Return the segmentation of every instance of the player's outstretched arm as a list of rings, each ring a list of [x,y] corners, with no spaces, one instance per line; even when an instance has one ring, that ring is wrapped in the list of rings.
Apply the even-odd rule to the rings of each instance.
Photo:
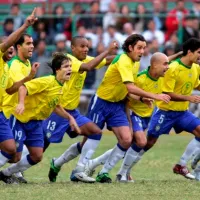
[[[32,15],[28,16],[23,25],[18,29],[10,35],[8,37],[5,41],[6,42],[1,43],[0,46],[1,51],[4,52],[10,47],[14,45],[14,44],[21,36],[28,27],[34,24],[37,20],[37,19],[35,16],[36,7],[31,14]]]
[[[92,70],[101,63],[104,58],[111,53],[114,49],[118,49],[118,43],[115,41],[113,41],[106,50],[95,58],[90,61],[86,63],[82,63],[81,67],[80,67],[79,71],[88,71]],[[111,59],[110,57],[110,61],[114,58],[113,56]]]
[[[170,99],[171,99],[169,95],[165,94],[155,94],[148,92],[145,91],[136,86],[132,83],[128,82],[129,83],[125,83],[127,89],[129,93],[139,96],[153,99],[158,100],[165,101],[163,102],[169,103]]]
[[[170,56],[168,56],[169,62],[171,62],[171,61],[176,59],[182,55],[183,53],[183,51],[181,51],[177,53]]]
[[[21,87],[20,85],[18,97],[19,97],[19,102],[15,110],[16,113],[19,114],[23,114],[25,108],[24,105],[25,98],[27,94],[27,89],[23,84]]]
[[[15,82],[14,83],[10,88],[6,89],[6,92],[10,95],[11,95],[18,91],[19,87],[23,85],[24,83],[29,81],[34,78],[38,69],[40,65],[41,64],[37,62],[33,64],[31,70],[30,74],[26,77],[23,79],[19,81]]]
[[[81,134],[81,131],[75,120],[64,108],[59,105],[58,104],[54,110],[55,113],[62,117],[67,119],[68,121],[69,119],[70,128],[71,126],[72,131],[74,131],[79,134]]]
[[[200,96],[196,95],[187,96],[174,93],[165,93],[168,94],[170,96],[172,101],[188,101],[192,103],[200,103]]]
[[[154,100],[150,98],[141,97],[141,96],[134,95],[130,93],[127,95],[132,99],[139,101],[140,101],[145,104],[150,108],[153,108],[153,104]]]

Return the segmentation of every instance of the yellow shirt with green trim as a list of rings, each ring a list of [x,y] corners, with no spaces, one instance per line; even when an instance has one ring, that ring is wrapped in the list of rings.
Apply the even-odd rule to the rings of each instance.
[[[28,76],[31,70],[31,64],[29,60],[26,61],[28,62],[24,62],[17,56],[16,56],[8,63],[9,69],[9,75],[14,82],[20,81],[21,80],[27,76]],[[13,112],[13,108],[18,104],[18,92],[17,92],[12,95],[7,95],[9,94],[5,93],[3,101],[3,112],[8,119]]]
[[[80,66],[84,63],[86,63],[94,59],[94,57],[88,56],[87,56],[85,60],[81,61],[79,60],[75,57],[69,54],[66,55],[71,58],[72,62],[72,73],[70,79],[67,83],[64,84],[63,91],[63,96],[61,100],[61,106],[65,108],[65,109],[72,110],[77,108],[79,104],[81,92],[83,87],[87,72],[79,72]],[[102,59],[104,60],[94,69],[98,69],[106,65],[106,59]]]
[[[199,78],[199,72],[198,67],[200,67],[196,64],[194,64],[190,67],[187,66],[182,63],[180,59],[178,59],[171,63],[169,68],[164,77],[163,82],[163,86],[162,91],[168,93],[175,93],[181,95],[189,96],[191,95],[194,88],[198,87],[200,83]],[[164,110],[169,111],[167,110],[178,111],[184,111],[188,109],[189,103],[188,101],[176,102],[178,101],[170,101],[168,104],[162,101],[158,101],[157,104],[158,108]]]
[[[125,82],[129,82],[134,83],[138,73],[140,64],[139,62],[134,62],[126,53],[122,53],[122,54],[116,56],[112,62],[109,66],[106,72],[102,82],[99,87],[97,91],[97,96],[100,98],[110,102],[118,102],[124,99],[128,93],[128,91],[126,87]]]
[[[158,94],[162,93],[162,88],[163,78],[156,79],[152,78],[149,74],[149,68],[139,73],[135,82],[135,85],[147,92],[152,92],[150,93]],[[139,101],[129,98],[128,105],[130,109],[131,110],[137,115],[141,117],[150,117],[152,114],[154,108],[150,108],[145,104],[140,101]]]
[[[5,93],[5,91],[6,89],[11,87],[13,84],[13,80],[9,77],[9,73],[8,64],[3,60],[3,56],[4,54],[0,49],[0,111],[2,111],[3,97]]]
[[[23,114],[19,115],[14,112],[13,114],[17,119],[23,123],[27,123],[31,120],[43,120],[49,117],[55,108],[60,102],[60,98],[61,98],[63,93],[62,90],[63,85],[57,81],[54,75],[49,75],[51,76],[47,76],[34,79],[24,84],[27,89],[28,93],[25,99],[25,109]]]

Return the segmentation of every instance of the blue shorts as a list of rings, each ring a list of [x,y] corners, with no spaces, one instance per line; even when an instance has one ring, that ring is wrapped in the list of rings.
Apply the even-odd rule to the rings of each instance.
[[[107,126],[107,127],[110,131],[112,127],[129,126],[129,124],[125,111],[125,104],[123,101],[119,102],[111,102],[101,99],[95,95],[95,96],[92,97],[89,107],[87,116],[95,123],[99,126],[102,130],[106,122]]]
[[[0,143],[10,139],[13,139],[14,141],[14,137],[11,129],[9,123],[9,119],[8,119],[4,116],[3,112],[0,112]]]
[[[141,117],[132,112],[131,117],[133,132],[141,131],[145,131],[148,127],[149,121],[150,121],[150,117]]]
[[[44,137],[51,143],[61,143],[65,133],[67,133],[71,139],[72,138],[77,137],[77,133],[76,133],[72,131],[68,120],[60,116],[55,113],[52,113],[50,117],[43,121],[43,127]],[[74,117],[79,127],[80,127],[85,124],[91,122],[91,120],[84,116],[80,114],[81,113],[77,110],[71,110],[73,111],[65,110]]]
[[[15,119],[17,118],[12,117],[12,120],[15,120],[11,122],[13,125],[12,129],[15,139],[17,148],[17,152],[22,152],[23,148],[23,144],[24,144],[29,147],[39,147],[43,148],[44,144],[43,132],[42,125],[42,121],[40,120],[32,120],[26,123],[23,123],[18,120]]]
[[[177,133],[184,131],[192,133],[195,129],[196,127],[200,125],[200,119],[198,118],[189,111],[165,111],[158,109],[157,109],[152,116],[150,122],[149,130],[148,131],[148,135],[158,138],[161,134],[169,134],[170,131],[173,127],[175,131]]]

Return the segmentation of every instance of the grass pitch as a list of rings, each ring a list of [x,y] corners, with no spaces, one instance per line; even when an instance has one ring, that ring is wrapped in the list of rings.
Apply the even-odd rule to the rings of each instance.
[[[33,199],[38,200],[48,199],[49,200],[61,199],[78,200],[85,200],[92,199],[96,200],[100,199],[105,200],[126,200],[130,199],[139,200],[162,200],[188,200],[199,199],[199,191],[200,183],[195,181],[188,180],[178,175],[173,174],[172,169],[173,165],[178,161],[188,143],[193,138],[188,134],[181,135],[161,136],[156,146],[144,155],[143,159],[138,163],[132,172],[132,174],[135,180],[135,183],[123,183],[101,184],[97,183],[93,184],[75,183],[70,182],[69,178],[71,171],[75,166],[78,160],[76,159],[70,162],[65,165],[60,172],[56,183],[53,184],[49,183],[48,178],[49,162],[52,157],[57,157],[63,153],[68,146],[83,138],[80,138],[71,140],[66,136],[62,144],[55,144],[50,147],[44,155],[43,161],[25,172],[25,176],[29,183],[25,185],[6,185],[1,182],[0,185],[0,200],[7,200],[11,199],[20,200],[24,199],[29,200]],[[116,144],[116,138],[112,135],[104,135],[96,153],[95,157],[101,154],[112,147]],[[113,181],[115,180],[115,176],[120,166],[121,162],[110,172]],[[99,172],[100,168],[95,171]]]

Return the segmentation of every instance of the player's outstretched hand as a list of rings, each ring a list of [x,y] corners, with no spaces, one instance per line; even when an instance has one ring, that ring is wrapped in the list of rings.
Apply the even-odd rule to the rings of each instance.
[[[34,78],[36,74],[39,67],[40,67],[40,63],[38,62],[34,62],[36,63],[33,63],[30,74],[29,75],[30,79]]]
[[[153,106],[154,100],[152,99],[143,97],[142,99],[143,103],[147,105],[149,108],[153,108]]]
[[[70,126],[72,131],[74,131],[78,134],[81,134],[81,131],[74,118],[72,117],[70,117],[69,122]]]
[[[200,103],[200,96],[196,95],[193,95],[188,97],[190,102],[193,103]]]
[[[28,16],[25,21],[25,25],[28,27],[34,24],[38,19],[35,15],[36,9],[38,8],[34,8],[34,9],[31,14],[31,15]]]
[[[169,103],[171,98],[169,95],[165,94],[160,94],[156,95],[156,98],[154,99],[158,100],[166,102],[164,103]]]
[[[20,114],[19,115],[23,114],[24,110],[25,109],[24,104],[21,104],[19,103],[16,108],[15,110],[16,114]]]
[[[119,45],[117,41],[112,41],[109,46],[108,49],[109,53],[112,53],[114,50],[119,49]]]

